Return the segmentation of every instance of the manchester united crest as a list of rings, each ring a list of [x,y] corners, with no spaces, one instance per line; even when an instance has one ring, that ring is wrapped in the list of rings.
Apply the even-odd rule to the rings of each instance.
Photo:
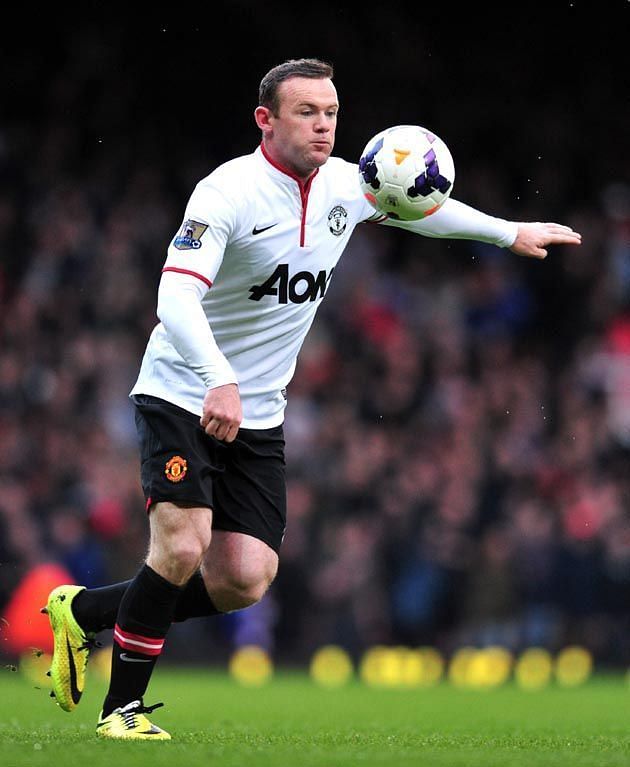
[[[174,483],[177,483],[181,481],[185,478],[187,471],[187,460],[178,455],[175,455],[166,462],[165,467],[165,474],[168,480]]]
[[[342,235],[346,229],[348,214],[344,207],[338,204],[337,206],[333,207],[328,215],[328,223],[330,232],[336,236]]]

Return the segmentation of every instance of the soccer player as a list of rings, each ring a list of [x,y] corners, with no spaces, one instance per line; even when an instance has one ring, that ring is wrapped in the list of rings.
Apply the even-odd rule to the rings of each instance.
[[[52,591],[46,607],[55,639],[51,676],[54,696],[63,709],[70,712],[80,700],[88,654],[98,630],[114,628],[111,683],[98,720],[97,734],[110,738],[161,740],[171,736],[150,722],[143,698],[172,621],[242,609],[260,600],[275,576],[286,522],[283,423],[287,386],[295,370],[297,355],[327,289],[334,268],[357,225],[363,222],[399,227],[429,237],[473,239],[507,248],[520,255],[544,259],[549,245],[580,243],[581,237],[569,227],[553,223],[517,223],[490,216],[450,198],[429,218],[412,222],[395,221],[375,212],[360,192],[357,165],[332,156],[339,105],[331,65],[314,59],[290,60],[271,69],[261,81],[255,119],[263,138],[255,152],[226,162],[197,184],[188,202],[181,228],[170,244],[159,287],[157,313],[160,321],[150,336],[138,378],[132,392],[141,447],[141,478],[149,515],[150,543],[147,559],[132,581],[90,590],[71,584]]]

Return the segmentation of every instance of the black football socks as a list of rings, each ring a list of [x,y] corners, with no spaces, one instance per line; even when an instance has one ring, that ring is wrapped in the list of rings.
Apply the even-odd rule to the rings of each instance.
[[[174,622],[184,621],[190,618],[203,617],[221,614],[223,612],[217,609],[207,591],[201,572],[198,569],[183,589],[179,597],[176,607],[174,618]]]
[[[80,627],[87,633],[97,633],[106,629],[113,629],[122,599],[127,589],[133,581],[129,580],[107,586],[80,591],[74,598],[72,602],[72,612]]]
[[[115,624],[120,604],[127,589],[133,581],[129,580],[107,586],[83,590],[76,595],[72,603],[72,611],[75,618],[83,630],[87,633],[97,633],[106,629],[113,629]],[[201,572],[197,571],[181,591],[177,603],[173,620],[177,622],[183,621],[189,618],[210,616],[222,613],[216,608],[206,590]]]
[[[166,636],[174,617],[178,600],[183,589],[169,582],[147,565],[144,565],[127,587],[121,600],[114,628],[114,642],[112,654],[112,670],[109,690],[103,705],[103,717],[107,716],[116,708],[142,698],[149,683],[154,666],[162,650]]]

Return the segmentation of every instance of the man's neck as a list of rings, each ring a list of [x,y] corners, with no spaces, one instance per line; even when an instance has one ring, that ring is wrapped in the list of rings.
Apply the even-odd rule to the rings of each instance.
[[[317,172],[317,168],[306,171],[288,165],[282,158],[278,157],[273,147],[266,143],[263,138],[261,144],[261,148],[266,158],[278,169],[297,180],[302,184],[306,184],[313,175]]]

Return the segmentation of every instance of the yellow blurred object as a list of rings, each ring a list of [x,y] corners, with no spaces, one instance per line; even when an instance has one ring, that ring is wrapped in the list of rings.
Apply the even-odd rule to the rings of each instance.
[[[229,671],[233,678],[241,684],[245,686],[257,687],[266,684],[273,675],[273,664],[269,655],[263,648],[253,645],[246,645],[236,650],[231,657],[229,663]]]
[[[90,655],[87,670],[87,674],[96,676],[101,681],[109,682],[111,674],[111,669],[112,647],[110,646],[93,650]]]
[[[392,647],[377,645],[366,651],[362,658],[359,669],[359,674],[362,681],[370,686],[389,687],[425,687],[432,686],[438,683],[442,677],[444,670],[444,661],[440,653],[431,647],[411,648],[403,646]]]
[[[423,676],[423,663],[422,658],[418,650],[404,647],[399,647],[397,650],[398,655],[399,673],[398,685],[405,687],[419,687]]]
[[[317,650],[312,657],[309,670],[312,679],[321,686],[333,688],[343,686],[352,678],[354,671],[352,660],[347,652],[341,647],[334,645],[326,645]]]
[[[422,665],[422,669],[419,681],[419,685],[423,687],[429,687],[438,684],[441,680],[444,673],[445,665],[444,659],[438,650],[431,647],[420,647],[415,652],[419,655]]]
[[[418,686],[422,675],[422,660],[416,651],[404,646],[397,646],[393,647],[378,645],[367,650],[362,659],[359,671],[361,679],[370,686],[387,687],[403,687]]]
[[[383,685],[384,673],[384,669],[389,648],[382,645],[375,645],[364,652],[359,667],[359,675],[363,682],[369,686],[379,686]]]
[[[559,652],[556,657],[554,669],[556,681],[562,686],[569,687],[579,686],[587,681],[592,674],[593,666],[593,659],[591,653],[585,648],[578,646],[568,646]]]
[[[31,683],[38,687],[51,688],[51,680],[47,673],[51,669],[52,655],[43,652],[37,648],[31,648],[20,655],[18,668],[21,674]]]
[[[397,684],[404,687],[428,687],[437,684],[443,675],[444,663],[442,657],[437,651],[430,647],[418,648],[412,648],[400,647],[395,649],[398,665],[398,675]]]
[[[545,648],[530,648],[522,652],[523,653],[517,659],[514,670],[514,674],[515,680],[520,687],[527,690],[536,690],[541,689],[547,686],[551,680],[553,669],[553,660],[551,655]]]
[[[479,689],[485,689],[498,687],[506,682],[510,674],[512,666],[512,655],[507,649],[497,646],[492,646],[475,651],[470,659],[466,672],[467,686]]]
[[[477,651],[474,647],[465,646],[457,650],[450,659],[448,670],[448,679],[455,687],[466,687],[470,686],[470,668]]]

